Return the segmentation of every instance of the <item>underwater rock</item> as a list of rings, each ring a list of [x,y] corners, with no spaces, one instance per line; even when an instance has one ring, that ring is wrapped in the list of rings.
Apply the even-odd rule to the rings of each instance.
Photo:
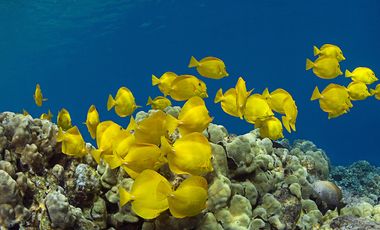
[[[49,193],[46,197],[46,202],[45,202],[48,215],[51,222],[52,227],[57,227],[65,229],[65,228],[69,228],[73,227],[77,218],[76,217],[73,212],[73,207],[68,203],[68,199],[64,195],[57,191],[56,191]]]
[[[367,230],[380,229],[380,224],[369,220],[364,218],[360,218],[352,216],[341,216],[336,218],[331,222],[330,227],[333,229],[337,229],[356,230]]]

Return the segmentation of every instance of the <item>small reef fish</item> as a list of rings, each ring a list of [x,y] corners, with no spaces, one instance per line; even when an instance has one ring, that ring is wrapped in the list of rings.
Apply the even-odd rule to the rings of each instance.
[[[240,119],[243,119],[243,116],[245,109],[247,99],[252,92],[254,90],[247,91],[246,84],[246,83],[242,77],[239,77],[237,82],[235,86],[236,94],[236,102],[238,115]]]
[[[259,94],[254,94],[250,96],[249,96],[247,100],[245,109],[244,114],[244,119],[248,122],[254,124],[257,120],[261,120],[274,116],[274,114],[272,110],[265,99]]]
[[[132,210],[139,216],[145,219],[153,219],[160,215],[160,213],[168,209],[174,217],[179,218],[194,216],[200,213],[206,207],[208,183],[203,177],[195,176],[189,177],[182,182],[174,192],[173,187],[167,179],[155,171],[148,169],[142,172],[135,180],[130,191],[130,192],[121,187],[119,188],[120,202],[120,207],[131,201],[132,205]]]
[[[364,67],[357,67],[351,72],[348,70],[345,71],[345,77],[348,77],[352,79],[352,81],[357,82],[362,82],[366,84],[371,84],[377,81],[378,81],[378,79],[375,75],[375,74],[370,68]]]
[[[339,61],[335,58],[324,57],[320,57],[313,62],[309,59],[306,59],[306,70],[313,69],[313,73],[317,76],[323,79],[333,79],[343,74],[340,69]]]
[[[260,130],[260,136],[263,138],[268,138],[272,140],[276,140],[284,137],[283,135],[283,131],[281,121],[277,118],[273,116],[271,117],[269,117],[263,120],[257,120],[255,123],[255,128],[259,128]]]
[[[172,72],[166,72],[159,78],[158,78],[154,75],[152,75],[152,86],[158,85],[159,90],[163,93],[165,97],[169,94],[171,87],[172,82],[177,78],[177,74],[176,74]]]
[[[151,105],[152,109],[160,110],[164,110],[167,107],[172,105],[170,100],[167,98],[162,96],[158,96],[153,99],[150,97],[148,97],[148,101],[146,105]]]
[[[370,90],[371,95],[375,95],[373,96],[378,100],[380,100],[380,84],[378,84],[375,89],[370,89]]]
[[[177,174],[185,174],[196,175],[200,176],[212,171],[213,169],[211,162],[211,146],[206,137],[200,133],[194,132],[181,137],[174,142],[173,147],[169,144],[165,137],[161,137],[161,149],[167,156],[169,167],[171,171]]]
[[[45,113],[41,114],[40,119],[43,119],[51,121],[53,116],[53,115],[50,110],[49,108],[48,113]]]
[[[343,198],[341,189],[336,185],[332,182],[328,181],[317,181],[312,184],[313,191],[313,195],[317,198],[316,202],[319,208],[322,212],[322,213],[326,213],[329,210],[333,210],[337,208],[339,213],[340,209],[345,206],[344,205],[343,201],[342,203],[342,198]]]
[[[125,117],[131,115],[135,110],[135,109],[140,107],[141,106],[137,106],[135,102],[135,98],[132,93],[129,89],[125,87],[121,87],[117,92],[115,99],[110,95],[109,95],[107,103],[107,109],[108,111],[115,107],[115,111],[117,115],[121,117]]]
[[[349,94],[351,100],[364,100],[371,95],[368,90],[368,88],[366,84],[362,82],[352,82],[347,86],[347,90]]]
[[[345,58],[342,51],[338,46],[330,44],[325,44],[319,49],[315,46],[313,47],[314,55],[315,56],[319,55],[321,57],[325,57],[336,58],[339,62],[345,60]]]
[[[223,94],[222,88],[218,90],[214,99],[214,103],[221,103],[221,107],[224,112],[232,116],[237,117],[242,117],[240,113],[239,114],[239,109],[237,105],[237,93],[235,88],[230,88]]]
[[[62,108],[59,112],[57,118],[57,123],[58,127],[60,127],[65,131],[71,128],[72,126],[71,117],[68,111],[64,108]]]
[[[43,98],[43,95],[39,84],[36,84],[35,92],[33,96],[34,99],[37,106],[41,107],[43,102],[43,101],[47,101],[48,100],[47,98]]]
[[[224,62],[220,59],[215,57],[206,57],[199,61],[197,61],[192,55],[188,66],[190,68],[196,67],[197,70],[200,75],[207,78],[218,79],[229,76],[228,75]]]
[[[318,87],[315,87],[311,98],[312,102],[314,100],[319,99],[320,108],[324,111],[328,113],[328,118],[334,118],[339,116],[349,111],[349,109],[353,107],[352,103],[351,103],[349,94],[346,87],[331,83],[320,93]]]
[[[178,127],[179,131],[182,136],[194,132],[203,132],[207,128],[209,124],[213,119],[209,116],[209,112],[207,108],[203,99],[197,96],[191,98],[185,103],[180,112],[178,118]]]
[[[291,131],[296,131],[296,121],[298,114],[298,110],[296,104],[294,100],[290,98],[286,98],[284,102],[284,108],[285,116],[282,116],[282,122],[284,126],[289,133],[291,133]]]
[[[182,101],[187,100],[194,96],[198,96],[202,98],[206,98],[208,97],[207,92],[207,88],[205,83],[196,77],[192,75],[181,75],[176,78],[176,79],[172,81],[168,95],[169,94],[174,100],[178,101]]]
[[[135,138],[133,134],[124,131],[119,134],[124,137],[119,140],[121,141],[115,142],[113,143],[112,148],[113,154],[106,154],[101,157],[108,163],[108,164],[111,169],[114,169],[121,166],[123,163],[123,159],[131,148],[136,142],[135,143]]]
[[[86,145],[83,138],[78,129],[76,125],[67,130],[66,132],[61,129],[60,127],[56,138],[58,142],[62,142],[62,152],[67,155],[75,157],[82,157],[87,154]]]
[[[93,105],[91,105],[87,113],[87,116],[85,124],[86,125],[88,130],[90,134],[92,139],[95,139],[96,135],[96,130],[97,126],[100,122],[99,115],[97,110],[95,106]]]
[[[29,112],[24,109],[23,110],[23,115],[25,116],[29,115]]]

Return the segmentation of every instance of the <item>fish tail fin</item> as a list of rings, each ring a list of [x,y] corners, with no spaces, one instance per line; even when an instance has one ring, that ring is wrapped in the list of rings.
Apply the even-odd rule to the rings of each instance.
[[[314,64],[310,59],[306,59],[306,70],[312,69],[314,66]]]
[[[374,89],[370,89],[370,95],[372,96],[376,94],[377,92],[378,91]]]
[[[351,77],[352,75],[352,74],[347,68],[345,71],[345,77]]]
[[[196,60],[194,56],[191,56],[191,57],[188,67],[190,68],[194,67],[198,67],[199,66],[199,62]]]
[[[153,101],[151,97],[149,95],[148,100],[146,105],[151,105]]]
[[[58,133],[56,139],[57,142],[62,142],[64,139],[64,133],[61,127],[59,127]]]
[[[291,132],[290,121],[289,123],[290,119],[286,116],[282,116],[282,122],[284,126],[289,133],[291,133]]]
[[[126,204],[133,199],[132,193],[131,195],[126,189],[125,189],[121,187],[120,186],[119,191],[120,200],[119,203],[120,207],[122,207]]]
[[[316,56],[320,54],[320,50],[315,46],[313,46],[313,50],[314,56]]]
[[[112,109],[115,105],[115,101],[113,97],[111,96],[113,95],[109,95],[107,103],[107,109],[108,111]]]
[[[223,97],[223,93],[221,87],[217,92],[216,97],[215,95],[214,103],[217,103],[221,101]]]
[[[152,74],[152,86],[154,86],[160,84],[160,79],[156,77],[156,76]]]
[[[291,130],[292,129],[295,133],[296,129],[296,126],[294,122],[290,123]]]
[[[179,125],[179,121],[176,118],[169,114],[167,114],[166,117],[166,128],[169,134],[172,134],[178,126]]]
[[[93,149],[91,152],[91,154],[96,162],[98,163],[96,164],[100,164],[101,154],[102,156],[102,151],[98,149]]]
[[[311,101],[322,98],[322,96],[317,86],[316,86],[312,94]]]
[[[265,88],[262,94],[262,95],[264,98],[268,98],[270,96],[269,89],[267,88]]]

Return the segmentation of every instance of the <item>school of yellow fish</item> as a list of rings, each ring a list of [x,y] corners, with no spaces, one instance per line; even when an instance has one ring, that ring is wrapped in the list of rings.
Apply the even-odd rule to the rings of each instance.
[[[378,79],[370,68],[366,67],[357,67],[352,72],[348,70],[345,71],[345,77],[350,78],[352,81],[347,86],[343,86],[332,83],[327,86],[321,93],[316,86],[312,94],[311,100],[319,100],[320,107],[324,112],[328,113],[328,118],[335,118],[348,112],[353,106],[351,101],[364,100],[369,96],[374,95],[376,99],[380,100],[380,85],[378,84],[375,89],[370,89],[370,92],[367,86],[379,80]],[[338,63],[345,60],[342,50],[338,46],[330,44],[324,44],[320,49],[314,46],[314,56],[319,56],[314,62],[309,59],[306,59],[306,70],[312,69],[314,74],[320,78],[325,79],[333,79],[343,74]]]
[[[96,140],[96,149],[88,149],[77,126],[73,126],[69,112],[63,107],[57,115],[58,134],[56,140],[62,143],[62,152],[73,157],[82,157],[90,153],[97,163],[105,162],[113,169],[120,168],[135,180],[130,190],[119,187],[120,207],[130,202],[133,211],[142,218],[153,219],[168,209],[175,218],[180,218],[197,215],[206,207],[208,184],[204,176],[213,170],[211,159],[211,145],[202,133],[213,120],[203,100],[208,97],[206,84],[194,75],[178,75],[172,72],[166,72],[159,77],[152,75],[152,85],[157,87],[163,95],[153,98],[149,97],[146,105],[150,105],[155,111],[145,118],[137,122],[132,115],[139,107],[131,90],[126,87],[120,87],[115,96],[109,95],[106,107],[108,111],[114,109],[116,114],[121,117],[130,116],[128,127],[123,127],[111,120],[101,121],[95,105],[91,105],[87,113],[85,124],[91,137]],[[296,130],[297,106],[291,94],[281,87],[272,91],[267,88],[261,93],[252,94],[253,90],[247,90],[246,83],[243,78],[239,77],[234,88],[229,89],[223,93],[222,89],[217,90],[213,103],[220,103],[223,111],[232,116],[242,119],[258,128],[261,136],[276,140],[283,137],[283,125],[289,133]],[[339,116],[352,107],[351,100],[362,100],[371,95],[380,100],[380,84],[368,92],[367,85],[377,80],[373,72],[366,67],[359,67],[351,72],[346,69],[346,76],[354,80],[346,87],[331,83],[321,94],[316,86],[311,100],[319,99],[322,110],[329,113],[329,118]],[[313,68],[313,72],[318,76],[325,79],[332,79],[342,74],[338,63],[345,59],[339,47],[327,44],[320,48],[314,47],[314,54],[319,56],[316,61],[307,60],[307,69]],[[192,56],[188,68],[195,68],[201,76],[213,79],[219,79],[229,76],[223,61],[214,57],[207,57],[198,61]],[[181,175],[185,179],[175,188],[165,177],[158,173],[159,169],[166,164],[174,174]],[[177,118],[164,112],[165,108],[173,104],[168,97],[176,101],[185,101]],[[45,100],[39,84],[37,83],[34,96],[35,103],[40,107]],[[41,119],[52,120],[53,115],[50,110],[40,115]],[[281,115],[281,120],[274,115]],[[22,114],[27,115],[25,109]]]

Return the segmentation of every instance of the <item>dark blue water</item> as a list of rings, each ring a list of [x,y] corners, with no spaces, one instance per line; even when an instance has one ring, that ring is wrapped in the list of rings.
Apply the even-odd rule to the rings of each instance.
[[[284,135],[291,140],[298,138],[309,139],[325,150],[334,164],[348,164],[363,159],[380,166],[380,152],[378,142],[380,134],[380,101],[371,98],[353,103],[354,107],[349,113],[335,119],[328,120],[326,114],[320,110],[318,102],[311,102],[309,98],[316,84],[320,89],[332,82],[348,85],[349,81],[342,76],[331,81],[320,79],[305,70],[305,58],[312,58],[313,45],[319,46],[325,43],[337,44],[341,47],[346,58],[341,64],[343,72],[347,67],[351,70],[358,66],[369,66],[380,77],[380,2],[375,0],[357,1],[315,1],[313,5],[305,1],[198,1],[172,1],[70,0],[65,1],[51,0],[20,0],[0,1],[0,96],[1,100],[0,111],[20,111],[24,108],[36,117],[50,108],[56,117],[58,110],[63,107],[70,111],[74,124],[79,126],[86,140],[91,140],[83,123],[90,104],[97,105],[102,120],[113,119],[126,126],[128,119],[120,119],[114,113],[105,111],[108,94],[115,94],[120,85],[132,89],[139,105],[145,105],[148,96],[156,96],[161,93],[151,85],[151,74],[160,75],[168,70],[181,74],[196,74],[195,70],[187,68],[190,55],[200,58],[207,56],[215,56],[224,59],[230,76],[221,80],[203,79],[207,84],[210,97],[206,102],[215,123],[223,124],[230,132],[240,134],[250,131],[253,126],[237,118],[224,114],[219,105],[213,105],[215,92],[221,87],[225,90],[234,86],[239,76],[243,76],[249,88],[255,88],[254,92],[261,93],[266,86],[273,90],[281,86],[292,94],[298,106],[297,132]],[[44,94],[49,99],[40,109],[35,105],[32,97],[36,83],[40,83]]]

